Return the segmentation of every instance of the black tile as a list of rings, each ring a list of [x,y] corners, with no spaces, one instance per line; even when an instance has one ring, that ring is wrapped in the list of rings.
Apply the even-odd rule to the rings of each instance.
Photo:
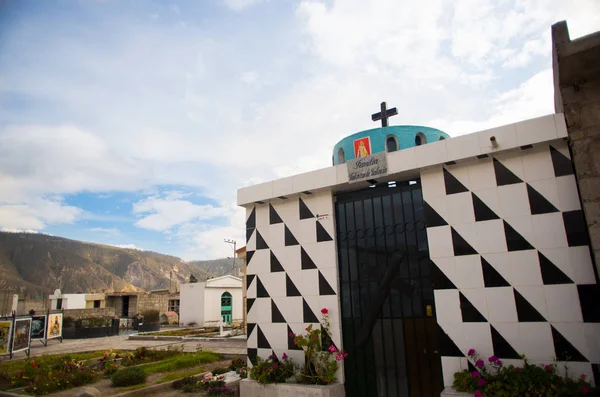
[[[337,346],[333,341],[331,337],[321,324],[320,330],[321,328],[321,337],[322,351],[328,351],[329,347],[333,346],[338,350]]]
[[[479,370],[473,365],[469,359],[467,361],[468,366],[468,370],[470,373],[474,372]]]
[[[270,296],[267,291],[263,284],[258,276],[256,276],[256,280],[257,286],[256,288],[257,292],[257,298],[269,298]]]
[[[549,213],[558,212],[560,211],[541,194],[532,187],[531,185],[527,184],[527,190],[530,207],[531,214],[534,215],[544,214]]]
[[[600,284],[591,284],[589,285],[577,285],[581,309],[582,309],[583,321],[585,322],[600,323]]]
[[[271,349],[271,346],[266,337],[262,331],[259,324],[256,328],[257,330],[257,347],[260,348],[264,348]]]
[[[317,267],[306,251],[302,247],[301,249],[301,266],[302,270],[313,269],[317,269]]]
[[[520,322],[547,322],[547,320],[515,289],[513,289],[516,308],[519,323]]]
[[[550,146],[550,152],[553,164],[554,172],[556,177],[574,174],[573,166],[571,159],[570,159],[554,148],[554,147]]]
[[[477,252],[463,237],[458,234],[454,228],[451,228],[452,241],[454,253],[455,257],[456,256],[470,255],[477,254]]]
[[[281,223],[283,222],[283,221],[277,212],[274,208],[270,202],[269,205],[269,219],[270,225]]]
[[[256,226],[256,207],[254,207],[251,212],[246,222],[246,228],[255,228]]]
[[[314,218],[315,217],[311,210],[308,207],[300,197],[299,200],[299,216],[301,220],[304,219]]]
[[[511,251],[528,250],[535,248],[523,237],[511,226],[504,220],[504,225],[505,235],[507,247],[509,252]]]
[[[257,323],[247,323],[247,335],[249,338],[255,328],[256,324]]]
[[[495,355],[499,358],[508,359],[520,359],[520,355],[516,351],[496,329],[490,324],[491,333],[492,339],[493,350]]]
[[[319,294],[320,296],[327,295],[336,295],[335,291],[333,289],[326,279],[325,278],[319,270]]]
[[[446,169],[443,169],[445,188],[447,195],[465,192],[469,191],[461,182]]]
[[[562,212],[568,243],[570,247],[588,245],[589,241],[588,229],[584,217],[583,211],[577,209],[576,211]]]
[[[255,348],[248,348],[247,350],[247,354],[248,358],[252,364],[253,366],[257,365],[257,349]]]
[[[292,330],[288,324],[287,328],[288,348],[288,350],[303,350],[302,348],[297,346],[294,341],[294,334]]]
[[[301,294],[289,276],[289,275],[286,274],[286,296],[289,297],[301,296]]]
[[[573,282],[566,274],[555,265],[545,256],[540,252],[538,251],[539,260],[541,273],[544,285],[563,284],[572,284]]]
[[[488,322],[485,318],[474,306],[463,294],[459,292],[460,304],[462,319],[463,322]]]
[[[486,221],[491,220],[500,219],[497,214],[493,211],[476,195],[473,192],[472,195],[473,207],[476,221]]]
[[[558,361],[566,361],[585,362],[589,361],[557,330],[552,326],[551,327],[554,344],[555,351],[555,355]]]
[[[286,225],[284,225],[284,234],[285,246],[292,246],[299,245],[299,244],[297,240]]]
[[[437,331],[438,339],[439,353],[441,356],[456,357],[466,357],[460,350],[457,346],[441,327],[438,323],[437,325]]]
[[[600,364],[596,363],[592,365],[593,377],[594,383],[596,386],[596,387],[600,386]]]
[[[432,281],[434,290],[447,289],[458,289],[452,282],[439,268],[432,260],[430,265],[432,274]]]
[[[320,222],[321,221],[316,221],[316,230],[317,242],[321,242],[332,241],[333,239]]]
[[[252,258],[255,252],[256,251],[247,251],[246,254],[246,266],[249,266]]]
[[[519,183],[524,182],[505,166],[501,163],[494,157],[493,162],[496,179],[497,186],[501,186]]]
[[[497,287],[506,287],[511,286],[498,271],[492,266],[487,262],[485,258],[481,257],[482,270],[484,282],[486,288]]]
[[[254,281],[255,275],[247,275],[247,284],[246,289],[249,289],[251,286],[253,279]]]
[[[287,323],[278,307],[277,306],[273,299],[271,301],[271,309],[272,323]]]
[[[255,301],[255,298],[247,298],[246,303],[246,313],[248,314],[250,312],[251,308],[253,305]]]
[[[270,248],[269,247],[264,239],[257,229],[256,232],[256,250],[266,249]]]
[[[431,227],[444,226],[448,225],[446,221],[426,202],[423,202],[424,213],[427,227]]]
[[[246,231],[246,243],[247,245],[251,237],[253,232],[254,232],[255,228],[247,228]]]
[[[304,299],[302,299],[303,301],[303,322],[306,323],[320,323],[318,318]]]
[[[281,272],[285,271],[281,264],[273,252],[271,250],[270,255],[270,269],[271,273],[280,272]]]

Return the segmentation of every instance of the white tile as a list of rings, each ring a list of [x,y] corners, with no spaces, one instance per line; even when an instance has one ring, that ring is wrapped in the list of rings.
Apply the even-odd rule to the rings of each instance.
[[[522,163],[522,153],[519,149],[518,151],[507,151],[498,153],[494,155],[497,160],[514,174],[522,180],[524,180],[525,176]]]
[[[305,173],[299,174],[293,176],[293,191],[296,193],[306,191],[310,191],[314,189],[316,184],[316,179],[319,175],[319,171],[313,171]]]
[[[459,160],[471,157],[474,157],[481,154],[481,149],[479,143],[479,135],[475,133],[455,137],[446,141],[447,156],[447,161]]]
[[[560,202],[557,183],[557,178],[551,177],[553,178],[540,180],[530,182],[530,185],[545,198],[558,209],[560,209]]]
[[[388,174],[392,174],[414,169],[418,168],[416,155],[415,148],[409,148],[390,153],[387,154]]]
[[[277,197],[289,195],[293,193],[293,177],[288,177],[272,181],[273,197]]]
[[[439,196],[430,198],[426,201],[442,218],[448,222],[449,216],[447,196]]]
[[[299,245],[295,246],[289,246],[279,249],[275,252],[279,260],[284,268],[288,273],[294,271],[301,271],[301,249]],[[251,261],[254,262],[254,257]]]
[[[442,226],[440,227],[428,228],[427,233],[429,249],[431,258],[448,257],[454,256],[451,234],[450,226]]]
[[[506,217],[505,221],[524,238],[532,245],[536,244],[535,243],[535,236],[534,234],[532,216],[530,215],[522,215],[518,217]]]
[[[301,245],[313,243],[316,243],[316,218],[310,218],[292,222],[285,223],[290,230],[296,239]]]
[[[557,362],[558,370],[557,372],[563,377],[567,375],[566,371],[570,377],[577,379],[582,375],[586,375],[586,380],[594,384],[594,376],[591,364],[586,362]]]
[[[477,240],[476,230],[475,227],[475,222],[471,223],[467,223],[457,224],[453,225],[454,228],[463,239],[473,247],[474,242]]]
[[[515,288],[516,291],[522,295],[524,299],[528,302],[547,320],[549,315],[548,312],[544,290],[544,286],[520,286]]]
[[[466,161],[465,163],[461,163],[453,165],[449,165],[445,167],[448,171],[452,175],[461,183],[468,189],[471,190],[469,184],[470,180],[468,163]]]
[[[277,223],[279,224],[269,225],[268,230],[268,241],[270,249],[276,251],[280,251],[285,247],[284,234],[284,223]]]
[[[557,131],[557,137],[559,138],[563,138],[568,137],[568,133],[566,125],[565,118],[563,113],[558,113],[554,114],[554,119]]]
[[[577,287],[574,285],[568,284],[570,285],[545,285],[544,289],[549,315],[549,322],[582,322],[582,316]]]
[[[499,127],[478,132],[480,146],[483,154],[510,149],[518,146],[517,141],[516,132],[514,124],[511,124]],[[496,148],[493,147],[489,137],[495,136],[498,147]]]
[[[262,250],[255,251],[255,252],[250,262],[247,267],[248,274],[256,274],[260,275],[270,273],[270,251],[266,249]]]
[[[526,216],[531,214],[530,209],[526,186],[527,185],[522,183],[507,185],[498,187],[498,194],[501,211],[498,215],[503,218]]]
[[[553,360],[555,354],[553,340],[550,325],[549,323],[535,323],[519,323],[520,338],[519,349],[518,353],[526,355],[528,359],[535,360]]]
[[[600,362],[600,338],[597,336],[600,335],[600,324],[596,323],[583,323],[584,335],[587,342],[587,353],[584,353],[591,362],[598,363]]]
[[[469,351],[469,346],[465,340],[464,333],[464,325],[461,321],[457,323],[450,323],[439,326],[465,355]]]
[[[578,192],[576,180],[574,175],[567,175],[567,176],[556,177],[557,191],[559,200],[559,204],[558,209],[563,212],[577,210],[581,209],[581,205],[580,198]]]
[[[279,215],[286,224],[299,220],[299,210],[298,197],[293,197],[287,200],[278,202],[276,208]]]
[[[459,295],[458,290],[449,290],[435,290],[434,295],[436,306],[437,319],[438,323],[446,327],[447,324],[460,323],[462,322],[462,316],[460,308]]]
[[[488,357],[494,354],[489,323],[464,323],[464,330],[465,340],[469,347],[470,348],[474,348],[481,357]]]
[[[555,178],[554,170],[548,146],[541,147],[536,147],[523,151],[522,152],[522,163],[524,171],[525,179],[527,182],[543,179]]]
[[[507,252],[506,240],[505,238],[503,221],[500,219],[496,220],[476,222],[475,225],[476,239],[474,243],[474,248],[481,254],[494,253]]]
[[[268,226],[269,224],[269,204],[257,204],[256,207],[256,225],[257,227],[264,226]]]
[[[462,290],[466,288],[483,288],[484,286],[480,255],[468,255],[466,256],[459,256],[455,257],[455,277],[451,279],[458,288]]]
[[[473,191],[483,189],[487,189],[491,188],[496,187],[496,180],[493,165],[492,158],[484,158],[486,159],[481,159],[476,162],[471,164],[468,166],[469,180],[469,189]]]
[[[320,269],[321,273],[332,288],[336,293],[337,295],[338,291],[338,269],[335,267],[330,267],[328,268]]]
[[[487,305],[486,292],[486,288],[480,287],[482,288],[475,288],[461,289],[460,291],[474,306],[485,318],[489,320],[488,318],[489,310]]]
[[[421,180],[423,196],[424,200],[428,201],[432,198],[438,197],[446,195],[445,191],[445,187],[443,174],[442,167],[434,167],[436,168],[421,171]]]
[[[316,265],[319,269],[332,268],[337,269],[337,261],[335,247],[335,241],[327,241],[329,242],[324,242],[312,244],[307,244],[303,246],[306,251],[313,260]]]
[[[513,286],[543,285],[541,275],[537,253],[535,250],[528,250],[524,251],[518,251],[494,254],[486,254],[484,257],[490,264],[495,269]]]
[[[462,223],[473,223],[475,220],[471,192],[467,191],[468,192],[458,193],[446,196],[447,208],[447,212],[445,220],[451,225],[454,225]]]
[[[258,323],[262,324],[267,323],[271,323],[272,319],[271,314],[271,298],[256,298],[252,307],[248,315],[247,321],[251,323]]]
[[[557,132],[553,114],[537,118],[523,121],[515,124],[515,127],[517,135],[517,141],[519,146],[551,140],[557,138]]]
[[[288,323],[298,323],[303,321],[302,302],[302,297],[276,297],[278,298],[273,298],[273,300]]]
[[[273,197],[272,182],[265,182],[245,188],[243,189],[247,189],[247,196],[248,202],[264,201],[269,199]]]
[[[548,248],[555,248],[568,247],[568,244],[563,219],[561,213],[548,213],[550,214],[533,215],[532,218],[533,227],[535,238],[531,242],[537,249]]]
[[[271,297],[286,297],[286,285],[285,272],[276,272],[274,273],[270,273],[262,274],[258,276],[260,280],[270,296]]]
[[[519,327],[519,323],[515,321],[516,322],[491,322],[491,324],[502,337],[519,353],[521,352],[520,346],[522,345],[521,340]],[[501,356],[504,366],[511,365],[503,358]],[[518,365],[522,365],[521,361]],[[488,364],[487,360],[484,361]]]
[[[336,171],[336,182],[337,184],[341,184],[348,183],[349,178],[348,177],[348,170],[346,162],[345,164],[341,164],[334,167]]]
[[[600,331],[597,323],[595,329],[588,326],[586,331],[585,327],[588,324],[568,323],[560,323],[552,323],[552,326],[572,344],[587,360],[594,362],[595,360],[590,356],[592,352],[588,343],[590,336],[594,339],[597,339],[599,334],[594,334],[592,333]],[[599,357],[595,357],[597,361]]]
[[[466,358],[456,357],[441,357],[442,368],[444,385],[446,387],[451,387],[454,381],[454,374],[463,370],[468,370],[468,362]]]
[[[593,266],[590,253],[588,246],[578,246],[576,247],[570,247],[567,249],[568,255],[568,260],[571,267],[571,272],[567,273],[576,284],[595,284],[595,278]]]
[[[417,159],[417,167],[424,167],[443,163],[447,161],[446,140],[442,140],[415,147],[415,151]]]
[[[269,343],[273,349],[287,349],[287,325],[284,323],[263,323],[259,325]]]
[[[303,278],[302,276],[304,271],[298,270],[296,271],[289,271],[288,270],[287,275],[302,295],[306,295],[304,291],[302,282]],[[308,291],[311,292],[315,292],[313,291]]]
[[[518,322],[513,290],[512,287],[497,287],[495,288],[486,288],[485,292],[489,314],[486,318],[491,322]]]
[[[327,308],[328,310],[328,317],[331,324],[331,329],[338,328],[341,321],[341,316],[339,306],[339,297],[334,295],[329,296],[320,296],[316,302],[316,304],[320,309]],[[335,343],[338,344],[339,340]],[[310,299],[314,299],[311,296]]]
[[[254,251],[256,248],[256,230],[254,230],[251,235],[249,239],[246,244],[246,250],[249,251]]]
[[[320,191],[314,194],[306,196],[306,195],[301,197],[305,203],[313,213],[315,215],[324,215],[322,214],[332,215],[333,211],[333,199],[331,191]]]
[[[456,273],[455,260],[456,258],[452,256],[448,257],[438,258],[432,259],[435,264],[444,274],[448,279],[454,283],[457,277]]]
[[[473,193],[478,197],[493,211],[500,217],[502,216],[501,208],[498,193],[498,187],[493,187],[491,188],[473,190]],[[495,179],[493,179],[495,185]]]
[[[551,143],[552,148],[553,147],[569,159],[571,159],[571,155],[569,150],[569,146],[566,140],[560,140],[560,141],[556,141]]]
[[[318,269],[310,269],[306,270],[303,270],[301,274],[302,278],[302,283],[301,292],[305,297],[310,296],[318,296],[319,294],[318,273]]]

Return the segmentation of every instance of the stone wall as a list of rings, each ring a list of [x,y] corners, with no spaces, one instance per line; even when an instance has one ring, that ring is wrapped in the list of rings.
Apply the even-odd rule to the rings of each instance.
[[[591,240],[591,244],[597,268],[600,263],[600,154],[600,95],[600,32],[571,41],[566,22],[562,21],[552,26],[554,83],[555,87],[555,104],[556,112],[565,114],[570,144],[581,198]]]
[[[138,296],[137,305],[137,313],[142,313],[148,310],[158,310],[161,314],[168,311],[168,304],[169,300],[180,300],[180,293],[150,293],[148,294],[142,294]]]
[[[77,309],[68,309],[64,310],[64,317],[70,317],[75,320],[82,319],[94,318],[105,317],[115,317],[115,307],[105,307],[107,308]]]
[[[32,309],[39,313],[45,312],[48,307],[48,300],[43,298],[39,299],[31,298],[26,298],[24,299],[19,299],[18,304],[17,315],[24,315],[28,314],[31,309]]]

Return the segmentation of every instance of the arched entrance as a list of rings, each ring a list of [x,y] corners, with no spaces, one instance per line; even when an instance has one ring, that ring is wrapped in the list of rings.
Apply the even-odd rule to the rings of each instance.
[[[227,323],[231,323],[232,321],[232,295],[228,292],[224,292],[221,296],[221,317],[223,321]]]

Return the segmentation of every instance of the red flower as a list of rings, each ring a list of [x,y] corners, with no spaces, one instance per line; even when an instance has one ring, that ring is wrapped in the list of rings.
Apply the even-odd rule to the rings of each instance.
[[[584,395],[587,395],[589,391],[589,388],[587,386],[583,386],[582,391]]]
[[[292,337],[294,337],[296,335],[292,332],[290,332],[289,336]]]
[[[323,308],[322,307],[321,312],[323,315],[327,315],[328,314],[328,310],[327,308]]]

